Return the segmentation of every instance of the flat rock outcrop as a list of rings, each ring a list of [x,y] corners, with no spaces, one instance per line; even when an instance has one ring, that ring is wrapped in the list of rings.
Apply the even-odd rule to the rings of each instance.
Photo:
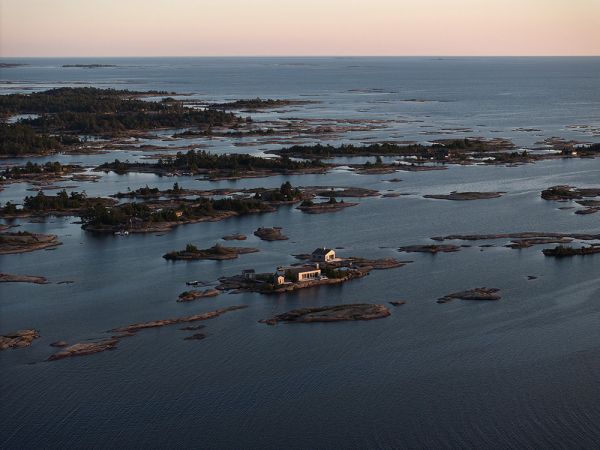
[[[28,232],[18,232],[16,233],[6,232],[0,234],[1,241],[0,246],[0,254],[9,254],[29,252],[55,246],[62,245],[62,243],[55,240],[59,237],[55,235],[33,234]]]
[[[206,338],[206,334],[204,333],[199,333],[188,337],[184,338],[184,340],[197,340]]]
[[[246,240],[247,238],[247,236],[243,235],[233,235],[229,236],[225,236],[220,239],[222,239],[227,241],[234,240]]]
[[[12,347],[14,349],[22,348],[30,345],[31,341],[40,337],[38,331],[30,329],[31,330],[22,330],[12,333],[5,335],[0,335],[0,350],[4,350]]]
[[[600,239],[600,234],[567,233],[569,234],[557,233],[533,232],[524,232],[520,233],[506,233],[498,234],[476,235],[453,235],[434,237],[430,238],[437,241],[454,240],[484,240],[509,238],[520,239],[543,238],[570,238],[582,240],[596,240]]]
[[[456,298],[466,300],[499,300],[501,297],[497,295],[493,295],[500,290],[496,288],[487,288],[483,287],[481,288],[477,288],[472,290],[462,291],[446,295],[438,300],[438,302],[442,303]]]
[[[457,245],[413,245],[401,247],[397,250],[400,252],[412,253],[413,252],[427,253],[448,252],[455,252],[460,251],[461,246]]]
[[[502,192],[453,192],[446,195],[424,195],[423,198],[441,199],[459,201],[464,201],[482,199],[488,199],[501,197]]]
[[[107,350],[112,350],[116,349],[115,345],[118,343],[118,339],[109,339],[96,342],[85,344],[80,343],[69,346],[50,356],[46,361],[54,361],[56,360],[74,356],[81,356],[101,352]]]
[[[107,333],[113,333],[134,331],[138,331],[144,329],[158,327],[178,323],[184,323],[212,319],[229,311],[243,309],[248,307],[248,305],[239,305],[217,310],[210,312],[186,317],[166,319],[143,323],[136,324],[117,328],[107,331]]]
[[[320,203],[316,203],[311,206],[298,206],[296,209],[309,214],[320,214],[340,211],[345,208],[359,205],[356,203],[342,203],[340,202],[336,203],[322,202]]]
[[[21,275],[15,275],[0,273],[0,283],[5,282],[26,282],[40,284],[49,284],[49,281],[44,277],[29,276]]]
[[[211,297],[215,296],[220,295],[220,291],[213,289],[209,289],[205,290],[195,290],[187,291],[181,294],[177,301],[178,302],[186,302],[195,300],[199,298]]]
[[[515,249],[519,249],[531,247],[534,245],[557,243],[563,244],[572,242],[572,239],[566,238],[555,237],[551,238],[537,238],[516,240],[510,241],[513,243],[503,246],[505,247]]]
[[[383,318],[390,316],[389,309],[385,306],[373,304],[360,303],[358,304],[348,304],[333,306],[328,306],[317,308],[310,308],[293,310],[287,313],[281,314],[269,319],[260,320],[259,322],[273,325],[282,321],[286,323],[330,322],[368,320]]]

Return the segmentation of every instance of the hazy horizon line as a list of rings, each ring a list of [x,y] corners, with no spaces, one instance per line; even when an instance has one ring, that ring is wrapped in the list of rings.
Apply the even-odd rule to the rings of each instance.
[[[600,57],[600,54],[594,55],[585,54],[573,55],[554,55],[533,54],[529,55],[119,55],[99,55],[89,56],[83,55],[69,56],[65,55],[47,56],[8,56],[0,57],[0,61],[4,59],[35,58],[43,59],[60,58],[434,58],[439,59],[462,58],[547,58],[586,57]]]

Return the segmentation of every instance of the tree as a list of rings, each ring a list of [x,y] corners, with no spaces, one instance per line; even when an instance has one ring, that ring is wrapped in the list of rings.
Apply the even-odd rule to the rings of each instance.
[[[285,277],[289,279],[289,280],[293,282],[297,282],[298,280],[298,276],[290,269],[288,269],[285,273]]]
[[[17,211],[17,207],[9,202],[7,202],[3,210],[4,214],[15,214]]]

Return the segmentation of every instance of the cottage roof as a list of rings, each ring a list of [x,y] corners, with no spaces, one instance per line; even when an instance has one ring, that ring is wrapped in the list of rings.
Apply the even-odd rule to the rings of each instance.
[[[253,269],[245,269],[247,270],[242,270],[242,273],[245,274],[254,274],[255,272],[255,270]]]
[[[313,250],[312,255],[325,255],[334,250],[330,249],[328,249],[324,247],[322,248],[317,248],[314,252]]]

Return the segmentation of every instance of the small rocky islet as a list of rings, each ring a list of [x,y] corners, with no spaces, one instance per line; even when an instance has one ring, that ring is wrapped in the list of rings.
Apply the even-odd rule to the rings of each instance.
[[[500,291],[500,289],[494,288],[489,288],[484,287],[480,288],[476,288],[471,290],[461,291],[445,295],[437,300],[437,303],[444,303],[450,301],[454,299],[473,300],[498,300],[502,298],[498,295],[495,295],[495,293]]]
[[[199,249],[195,246],[191,244],[187,244],[186,249],[181,251],[173,251],[163,255],[163,258],[170,260],[227,260],[239,258],[239,255],[259,252],[260,249],[243,247],[224,247],[217,243],[213,247],[206,249]]]
[[[25,282],[39,284],[51,284],[45,277],[32,276],[20,275],[13,275],[4,273],[0,273],[0,283],[7,282]]]
[[[269,241],[288,240],[289,238],[281,234],[280,228],[276,227],[270,228],[260,227],[253,233],[262,240]]]
[[[26,330],[21,330],[5,335],[0,335],[0,350],[4,350],[10,348],[17,349],[29,346],[33,340],[40,337],[38,330],[28,329]]]
[[[259,320],[259,322],[274,325],[279,322],[292,323],[327,322],[353,321],[362,320],[370,320],[384,318],[390,315],[389,309],[382,305],[362,303],[331,306],[327,306],[315,308],[296,309],[286,313],[278,315],[272,318]]]
[[[423,198],[436,199],[440,199],[458,201],[464,201],[484,199],[489,199],[502,197],[500,195],[507,192],[458,192],[454,191],[449,194],[441,195],[424,195]]]
[[[320,214],[340,211],[345,208],[359,205],[357,203],[343,202],[345,201],[338,202],[332,197],[333,201],[313,203],[312,201],[307,201],[303,202],[300,206],[296,207],[296,209],[309,214]]]
[[[84,344],[79,343],[64,348],[58,352],[52,355],[45,361],[49,362],[74,356],[82,356],[102,352],[106,350],[112,350],[116,349],[117,339],[108,339],[96,342]]]
[[[205,290],[197,290],[185,291],[180,295],[176,302],[187,302],[195,300],[201,298],[213,297],[222,294],[218,290],[212,289]]]

